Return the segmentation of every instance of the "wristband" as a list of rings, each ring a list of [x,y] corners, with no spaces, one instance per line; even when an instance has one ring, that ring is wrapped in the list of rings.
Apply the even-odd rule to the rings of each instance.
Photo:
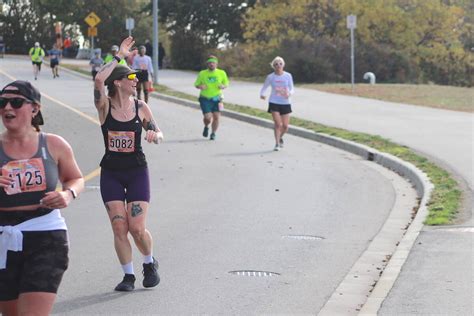
[[[117,56],[113,56],[114,59],[119,63],[120,63],[122,59],[121,58]]]
[[[77,194],[75,190],[71,188],[67,188],[66,190],[70,191],[72,195],[73,199],[76,199],[77,198]]]

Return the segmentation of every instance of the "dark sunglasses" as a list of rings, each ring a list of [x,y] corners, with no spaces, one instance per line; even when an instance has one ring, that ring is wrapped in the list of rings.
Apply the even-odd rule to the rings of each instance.
[[[15,109],[18,109],[22,107],[24,103],[32,103],[32,101],[31,100],[15,97],[17,98],[8,98],[0,97],[0,109],[1,109],[5,108],[8,103]]]

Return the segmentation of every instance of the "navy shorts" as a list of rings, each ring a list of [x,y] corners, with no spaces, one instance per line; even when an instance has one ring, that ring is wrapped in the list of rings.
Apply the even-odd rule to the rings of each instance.
[[[7,301],[17,299],[20,294],[30,292],[40,292],[57,293],[62,277],[68,266],[69,261],[68,256],[68,246],[67,231],[63,230],[57,230],[53,231],[39,231],[23,232],[23,250],[18,252],[8,251],[6,269],[0,269],[0,301]]]
[[[279,112],[281,116],[282,115],[285,115],[291,113],[292,113],[291,104],[280,104],[272,103],[270,102],[269,104],[268,113],[275,112]]]
[[[57,59],[53,59],[51,60],[50,61],[50,67],[53,68],[59,65],[59,60]]]
[[[139,167],[131,169],[126,169],[114,170],[102,168],[101,170],[100,187],[103,203],[111,201],[125,201],[128,203],[136,201],[141,201],[150,202],[150,184],[148,168],[146,167]]]
[[[210,99],[203,97],[199,97],[199,101],[201,108],[203,114],[209,113],[220,112],[219,105],[220,101],[222,100],[220,96],[218,96]]]

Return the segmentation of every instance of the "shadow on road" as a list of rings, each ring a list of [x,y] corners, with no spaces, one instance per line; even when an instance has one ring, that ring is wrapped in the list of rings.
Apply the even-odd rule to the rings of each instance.
[[[66,313],[75,310],[110,301],[122,298],[125,295],[127,295],[134,292],[107,292],[107,293],[88,295],[89,296],[76,297],[63,301],[59,302],[54,305],[53,313]]]

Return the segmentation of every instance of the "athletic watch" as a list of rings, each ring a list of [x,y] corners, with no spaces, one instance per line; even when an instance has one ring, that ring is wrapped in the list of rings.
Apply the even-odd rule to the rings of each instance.
[[[67,188],[66,190],[70,191],[73,197],[73,199],[76,199],[77,198],[77,194],[75,190],[72,188]]]
[[[119,63],[120,63],[122,59],[119,57],[115,55],[116,56],[113,56],[114,59]]]

